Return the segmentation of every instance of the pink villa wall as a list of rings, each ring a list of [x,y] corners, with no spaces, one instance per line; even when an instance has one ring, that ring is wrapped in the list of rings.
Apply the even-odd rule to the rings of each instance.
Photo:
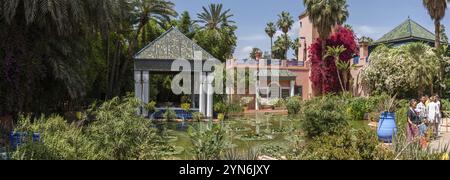
[[[298,60],[302,62],[303,66],[288,66],[285,59],[278,68],[282,70],[288,70],[297,75],[296,80],[296,86],[302,87],[302,96],[304,100],[312,99],[314,93],[312,89],[312,83],[310,79],[311,73],[311,63],[308,57],[308,50],[311,45],[315,39],[319,37],[317,31],[309,20],[308,16],[299,16],[300,20],[300,33],[299,31],[300,44]],[[355,65],[355,68],[351,70],[351,74],[354,82],[352,89],[354,95],[359,96],[366,96],[367,94],[361,83],[361,71],[366,64],[366,60],[369,54],[368,51],[368,44],[360,42],[360,59],[359,63]],[[257,65],[247,65],[241,66],[236,64],[234,59],[227,61],[228,64],[227,68],[257,68]],[[291,84],[288,81],[280,83],[282,87],[289,87]],[[254,108],[251,102],[250,109]],[[237,98],[243,96],[234,96]],[[353,60],[350,61],[353,63]]]

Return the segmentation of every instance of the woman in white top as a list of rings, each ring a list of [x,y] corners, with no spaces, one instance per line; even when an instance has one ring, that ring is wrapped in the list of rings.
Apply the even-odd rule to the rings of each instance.
[[[438,103],[436,103],[436,98],[434,97],[429,98],[431,99],[430,103],[428,105],[427,109],[428,115],[428,119],[430,123],[433,128],[433,131],[436,138],[439,134],[440,118],[440,109]]]

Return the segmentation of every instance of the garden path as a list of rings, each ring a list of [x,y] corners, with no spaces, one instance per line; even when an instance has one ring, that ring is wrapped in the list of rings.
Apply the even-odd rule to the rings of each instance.
[[[442,132],[438,139],[434,141],[431,143],[431,147],[436,150],[442,149],[445,148],[446,145],[450,145],[450,118],[445,118],[443,122],[444,122],[441,127],[441,132]],[[450,149],[449,150],[450,152]]]

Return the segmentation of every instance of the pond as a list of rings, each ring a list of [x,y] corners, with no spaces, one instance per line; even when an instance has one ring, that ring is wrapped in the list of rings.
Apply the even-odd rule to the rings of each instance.
[[[213,122],[226,128],[228,141],[230,145],[228,148],[235,148],[236,150],[245,152],[246,150],[254,148],[275,147],[285,147],[289,144],[302,142],[300,127],[300,120],[297,118],[291,118],[287,116],[264,114],[254,114],[256,115],[234,118],[221,122]],[[168,155],[177,159],[192,159],[193,155],[191,153],[192,144],[187,132],[188,128],[191,127],[201,129],[207,128],[211,126],[210,122],[168,122],[155,124],[156,128],[159,129],[159,133],[169,141],[170,145],[175,146],[171,151],[172,153]],[[356,121],[350,123],[353,128],[359,128],[367,125],[367,123],[363,121]]]

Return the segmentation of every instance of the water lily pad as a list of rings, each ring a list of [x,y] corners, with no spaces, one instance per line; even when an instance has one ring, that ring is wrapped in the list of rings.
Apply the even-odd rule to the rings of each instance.
[[[243,141],[263,141],[270,140],[274,139],[274,136],[273,135],[261,134],[257,135],[259,134],[247,134],[243,135],[235,136],[237,137],[235,138]]]
[[[235,132],[243,132],[250,131],[253,129],[246,127],[236,127],[231,129]]]

